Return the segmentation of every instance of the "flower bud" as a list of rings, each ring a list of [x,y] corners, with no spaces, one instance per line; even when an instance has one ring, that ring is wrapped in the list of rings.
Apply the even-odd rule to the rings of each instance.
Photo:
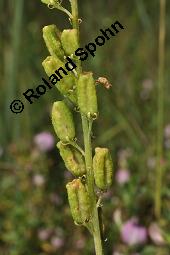
[[[95,82],[93,78],[93,74],[90,72],[81,74],[80,75],[77,86],[77,91],[78,105],[82,113],[89,117],[96,117],[97,115],[97,104],[96,87]]]
[[[112,184],[113,172],[113,164],[109,150],[106,148],[96,148],[95,150],[95,154],[93,160],[93,166],[95,182],[97,187],[103,190],[105,190],[109,188]]]
[[[45,42],[48,49],[48,50],[52,56],[57,57],[62,60],[64,59],[64,52],[62,48],[61,43],[59,37],[60,39],[60,32],[55,25],[48,25],[50,26],[45,26],[43,29],[43,37]]]
[[[82,224],[89,221],[90,217],[90,202],[88,193],[84,184],[83,185],[80,179],[75,179],[71,182],[70,182],[66,185],[68,196],[69,203],[73,219],[74,219],[75,223],[80,224]]]
[[[78,177],[79,177],[85,174],[86,173],[86,169],[84,159],[82,154],[75,148],[71,145],[64,145],[61,141],[57,143],[57,146],[60,152],[61,157],[62,157],[67,168],[72,174]]]
[[[72,140],[75,138],[75,128],[72,114],[70,110],[67,106],[63,101],[58,101],[54,103],[52,109],[52,122],[55,131],[60,140],[67,142],[67,141]]]
[[[75,51],[78,49],[79,45],[78,47],[78,42],[77,29],[66,29],[68,30],[63,30],[62,34],[61,35],[61,40],[62,46],[66,54],[69,56],[75,53]]]
[[[58,81],[54,81],[56,82],[56,86],[60,93],[69,98],[72,102],[76,104],[77,100],[76,98],[75,83],[76,83],[74,75],[70,72],[69,71],[67,75],[63,75],[63,78]],[[56,75],[55,72],[56,71],[61,67],[65,67],[63,62],[58,58],[52,57],[54,56],[48,56],[42,63],[42,65],[46,73],[49,77],[51,77],[53,74]]]

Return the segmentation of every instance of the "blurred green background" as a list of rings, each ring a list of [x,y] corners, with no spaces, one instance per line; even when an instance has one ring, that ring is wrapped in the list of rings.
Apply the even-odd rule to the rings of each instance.
[[[82,46],[94,40],[99,34],[100,29],[108,28],[117,19],[125,28],[115,37],[111,39],[102,47],[98,47],[94,58],[90,57],[83,64],[85,71],[93,71],[96,79],[101,76],[107,77],[113,87],[109,90],[105,90],[102,86],[98,86],[99,117],[94,126],[93,146],[106,146],[110,148],[115,166],[115,175],[113,187],[105,196],[103,211],[106,230],[104,243],[106,254],[121,255],[170,255],[170,171],[170,88],[169,84],[170,76],[169,68],[170,48],[170,6],[168,1],[166,9],[167,16],[166,39],[165,100],[164,136],[164,157],[162,161],[164,169],[162,192],[162,212],[159,224],[156,220],[154,214],[155,172],[156,160],[155,155],[157,120],[157,105],[158,57],[159,7],[159,1],[132,0],[126,1],[120,0],[96,1],[85,0],[79,2],[79,17],[83,20],[80,26]],[[65,169],[64,165],[55,146],[57,140],[52,127],[50,118],[52,105],[55,100],[62,98],[58,91],[54,88],[30,105],[21,94],[30,88],[36,88],[41,82],[41,77],[46,77],[41,64],[48,54],[45,44],[42,38],[42,29],[44,25],[55,24],[61,29],[70,27],[68,19],[64,14],[58,11],[49,9],[39,1],[26,1],[20,0],[10,1],[0,0],[0,79],[1,83],[0,104],[0,255],[27,255],[62,254],[66,255],[93,254],[93,241],[85,229],[74,225],[70,213],[67,200],[65,185],[72,177]],[[138,219],[138,230],[143,227],[147,233],[143,241],[137,240],[134,246],[122,237],[123,226],[134,217]],[[26,109],[20,114],[11,113],[9,106],[14,99],[23,99]],[[78,114],[74,114],[81,139],[81,124]],[[69,1],[63,1],[63,5],[67,6]]]

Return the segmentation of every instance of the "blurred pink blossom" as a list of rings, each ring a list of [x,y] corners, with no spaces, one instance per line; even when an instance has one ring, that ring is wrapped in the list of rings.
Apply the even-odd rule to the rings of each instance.
[[[53,236],[51,239],[51,243],[53,247],[57,249],[61,248],[64,244],[64,240],[61,238],[57,236]]]
[[[116,173],[116,176],[115,177],[117,182],[122,185],[128,182],[130,178],[130,174],[128,170],[126,169],[118,169]]]
[[[54,146],[54,138],[50,132],[42,132],[38,134],[34,137],[34,142],[40,151],[45,152],[51,150]]]
[[[162,232],[158,225],[155,223],[151,223],[151,225],[150,225],[148,230],[149,236],[153,242],[157,245],[161,245],[165,244],[165,241],[163,237]]]
[[[131,218],[131,219],[124,223],[121,229],[121,237],[123,241],[124,242],[130,246],[136,245],[138,244],[142,244],[146,242],[147,240],[147,231],[145,227],[137,224],[137,219],[135,218]]]
[[[38,232],[38,238],[43,241],[48,239],[51,233],[51,230],[49,229],[40,229]]]
[[[33,177],[33,183],[37,186],[42,186],[45,182],[45,180],[43,176],[39,174],[35,175]]]

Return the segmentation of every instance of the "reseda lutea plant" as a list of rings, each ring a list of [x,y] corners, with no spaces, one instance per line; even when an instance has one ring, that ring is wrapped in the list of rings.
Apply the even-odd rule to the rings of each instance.
[[[96,148],[94,158],[92,155],[91,134],[93,121],[98,117],[98,110],[96,90],[96,84],[92,72],[83,72],[80,59],[72,54],[79,46],[79,24],[77,0],[70,0],[71,6],[71,13],[62,6],[60,1],[54,0],[42,0],[43,3],[47,4],[49,8],[56,8],[66,13],[69,17],[73,29],[66,29],[62,32],[54,25],[50,25],[43,28],[43,37],[50,54],[43,62],[42,64],[48,76],[52,75],[58,67],[63,67],[68,56],[76,63],[77,67],[73,72],[69,72],[62,80],[58,81],[56,86],[64,97],[64,101],[58,101],[53,104],[52,111],[52,121],[56,134],[60,140],[57,145],[66,167],[73,175],[75,179],[66,185],[69,203],[73,219],[76,225],[82,225],[88,228],[94,238],[95,250],[97,255],[103,255],[102,239],[103,225],[100,215],[101,211],[101,196],[112,185],[113,167],[110,151],[106,148]],[[78,145],[76,137],[75,124],[73,118],[72,112],[67,103],[69,101],[75,106],[72,108],[79,110],[82,123],[84,142],[84,150]],[[97,80],[100,82],[101,78]]]

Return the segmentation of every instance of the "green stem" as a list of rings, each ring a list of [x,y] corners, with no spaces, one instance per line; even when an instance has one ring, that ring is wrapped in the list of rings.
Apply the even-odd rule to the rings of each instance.
[[[92,212],[92,216],[93,234],[94,241],[96,253],[96,255],[103,255],[103,251],[102,244],[100,229],[99,221],[98,212],[96,201],[96,195],[94,189],[94,177],[93,173],[92,156],[91,136],[91,130],[89,121],[86,117],[82,115],[82,124],[84,137],[85,153],[85,158],[87,173],[87,181],[88,191],[90,195]]]
[[[55,6],[51,9],[55,8],[61,11],[62,11],[68,15],[70,19],[72,19],[72,15],[68,10],[63,7],[59,5]]]
[[[165,54],[165,30],[166,10],[166,0],[160,0],[160,15],[159,36],[159,60],[158,81],[158,105],[157,126],[157,159],[156,180],[155,201],[155,216],[159,219],[161,215],[161,193],[162,183],[163,165],[161,161],[163,158],[163,131],[164,111],[164,74]]]
[[[92,212],[92,216],[91,220],[93,229],[93,235],[95,247],[96,255],[101,255],[105,254],[103,252],[101,236],[100,229],[98,213],[98,209],[96,203],[96,196],[94,188],[94,177],[93,173],[92,154],[91,135],[92,121],[82,114],[81,114],[83,133],[84,138],[85,156],[85,160],[87,172],[87,185],[88,191],[90,195]],[[77,0],[70,0],[71,4],[72,12],[73,19],[72,20],[73,28],[77,29],[78,37],[78,45],[79,43],[79,32],[78,11],[78,7]],[[77,61],[77,70],[78,78],[81,72],[82,72],[81,61]]]
[[[19,90],[19,86],[18,85],[19,81],[18,76],[19,72],[20,52],[20,48],[22,45],[22,37],[21,37],[23,18],[23,13],[24,1],[22,0],[15,0],[17,1],[13,1],[13,6],[12,4],[13,12],[12,10],[13,16],[13,18],[11,26],[11,54],[9,50],[9,46],[8,48],[5,53],[6,53],[7,60],[5,64],[6,75],[5,79],[6,89],[6,106],[5,113],[7,132],[10,136],[8,138],[14,142],[18,141],[18,140],[21,136],[21,130],[20,128],[21,124],[20,119],[18,119],[12,115],[9,111],[9,106],[11,102],[11,100],[15,99],[17,96],[17,90]],[[11,126],[13,127],[11,130]]]

